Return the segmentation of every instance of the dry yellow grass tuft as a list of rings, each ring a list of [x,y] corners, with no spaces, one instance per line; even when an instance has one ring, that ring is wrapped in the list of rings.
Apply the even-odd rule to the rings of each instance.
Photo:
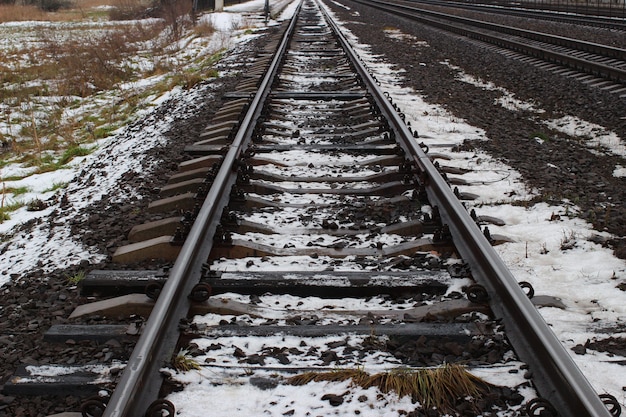
[[[310,382],[319,382],[326,381],[335,382],[351,380],[354,385],[364,388],[376,387],[382,392],[386,393],[395,392],[399,397],[410,396],[415,401],[419,402],[424,409],[435,408],[444,412],[452,412],[456,404],[459,400],[470,398],[478,400],[484,397],[489,391],[489,385],[484,381],[468,372],[462,365],[446,365],[432,369],[406,370],[398,370],[372,375],[360,369],[351,369],[328,372],[309,372],[289,378],[287,382],[293,385],[304,385]]]

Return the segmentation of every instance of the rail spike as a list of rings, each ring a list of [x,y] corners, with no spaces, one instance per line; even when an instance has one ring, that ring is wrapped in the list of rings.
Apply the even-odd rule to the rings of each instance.
[[[533,286],[528,282],[524,281],[520,281],[522,282],[519,282],[520,287],[525,290],[525,292],[528,298],[531,299],[534,297],[535,293]]]
[[[602,401],[606,406],[608,410],[613,417],[619,417],[621,414],[621,406],[617,399],[612,395],[604,393],[606,394],[600,394],[599,396]]]
[[[155,301],[157,300],[163,288],[163,285],[158,282],[152,281],[147,284],[146,285],[144,291],[146,295],[146,296]]]
[[[175,407],[173,403],[167,400],[163,399],[158,399],[153,402],[148,408],[145,414],[145,417],[173,417],[175,414]]]
[[[478,304],[483,304],[489,301],[489,295],[485,287],[479,284],[473,284],[464,289],[467,297],[470,302]],[[543,417],[547,417],[542,415],[541,415]]]
[[[196,302],[203,302],[209,299],[212,293],[212,287],[206,283],[200,282],[194,286],[190,294],[189,295],[189,299]]]
[[[558,413],[554,406],[550,402],[545,399],[541,398],[536,398],[529,401],[526,406],[526,414],[531,417],[557,417]]]
[[[82,417],[99,417],[103,414],[106,407],[106,403],[104,402],[103,398],[99,397],[91,397],[84,401],[81,405],[81,413]]]

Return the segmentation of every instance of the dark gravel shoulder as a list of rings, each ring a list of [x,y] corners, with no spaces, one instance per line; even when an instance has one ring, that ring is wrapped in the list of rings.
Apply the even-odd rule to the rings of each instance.
[[[578,205],[581,210],[580,216],[592,223],[597,230],[610,232],[619,238],[610,242],[619,257],[626,257],[622,239],[626,234],[626,208],[620,203],[626,199],[625,179],[612,176],[616,164],[624,165],[624,158],[606,153],[591,152],[580,139],[550,129],[541,122],[545,119],[554,119],[569,115],[597,124],[626,139],[626,99],[535,67],[497,53],[481,44],[400,18],[394,17],[348,0],[349,11],[330,2],[326,3],[357,37],[361,43],[371,45],[372,54],[384,55],[386,61],[406,71],[402,75],[404,85],[412,88],[424,96],[427,102],[440,105],[456,116],[485,131],[489,140],[466,143],[465,148],[476,147],[503,161],[521,173],[526,183],[541,192],[538,200],[558,203],[566,199]],[[457,73],[451,66],[461,68],[466,73],[514,93],[518,99],[534,103],[536,108],[546,110],[541,114],[524,111],[511,111],[493,102],[503,94],[496,90],[486,90],[456,79]],[[429,45],[425,47],[385,36],[384,29],[395,28]],[[541,145],[535,140],[537,136],[545,139]],[[602,31],[591,31],[590,35],[601,35]]]

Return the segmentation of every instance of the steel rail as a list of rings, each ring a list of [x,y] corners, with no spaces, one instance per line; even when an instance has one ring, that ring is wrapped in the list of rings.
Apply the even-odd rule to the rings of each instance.
[[[487,288],[491,298],[490,305],[497,317],[501,318],[507,330],[507,335],[519,357],[529,365],[533,375],[533,381],[540,395],[549,401],[564,416],[591,417],[611,417],[610,413],[597,394],[518,284],[515,278],[487,240],[479,228],[418,144],[411,132],[358,57],[336,24],[322,7],[329,23],[335,30],[339,39],[370,92],[395,132],[396,138],[407,154],[411,156],[427,179],[426,190],[432,205],[439,207],[443,219],[449,226],[456,246],[464,260],[470,266],[474,279]]]
[[[422,10],[399,5],[395,5],[375,0],[353,0],[356,2],[430,25],[439,28],[510,49],[550,62],[569,67],[577,71],[581,71],[622,83],[626,83],[626,70],[575,57],[524,43],[472,30],[468,28],[463,28],[437,20],[430,19],[422,15]],[[605,47],[611,48],[612,52],[626,56],[626,50],[618,48]],[[457,16],[439,14],[450,18],[458,21]],[[587,43],[588,48],[596,44]]]
[[[177,259],[159,296],[118,384],[105,409],[103,417],[134,417],[143,416],[152,402],[157,399],[162,382],[159,376],[159,369],[169,364],[178,340],[178,324],[188,314],[190,303],[188,297],[194,285],[199,282],[202,275],[202,266],[207,260],[213,246],[213,238],[223,210],[228,203],[230,191],[236,180],[237,175],[236,164],[242,150],[250,142],[254,127],[262,109],[261,104],[265,102],[285,51],[293,34],[299,11],[302,3],[300,2],[262,81],[241,123],[241,127],[230,145],[212,185]]]
[[[578,5],[574,2],[573,6],[567,4],[567,1],[555,4],[550,2],[540,3],[521,2],[517,3],[515,7],[524,10],[537,10],[555,13],[572,13],[587,16],[610,19],[624,19],[626,10],[623,8],[613,7],[610,3],[608,8],[604,5],[607,3],[596,3],[594,4],[590,2],[585,5]],[[491,2],[494,6],[505,7],[510,7],[511,3],[496,1]]]
[[[414,6],[410,6],[378,0],[369,0],[374,3],[384,4],[406,10],[419,12],[427,15],[477,27],[521,37],[542,42],[565,47],[595,54],[606,57],[624,60],[626,57],[626,49],[613,47],[606,45],[575,39],[518,28],[483,21],[419,8]]]
[[[514,16],[540,20],[547,20],[580,25],[600,27],[622,30],[626,30],[626,21],[623,19],[589,15],[578,15],[568,14],[564,12],[529,8],[521,8],[521,6],[511,6],[475,3],[471,4],[452,1],[426,0],[403,0],[409,3],[414,3],[468,10],[492,14],[502,14],[508,16]]]

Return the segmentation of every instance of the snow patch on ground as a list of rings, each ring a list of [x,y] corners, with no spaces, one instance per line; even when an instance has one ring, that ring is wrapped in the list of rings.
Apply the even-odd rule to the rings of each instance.
[[[36,269],[48,272],[58,268],[65,268],[85,262],[96,263],[106,258],[106,254],[85,247],[72,237],[69,224],[80,215],[80,211],[91,204],[107,198],[113,203],[134,196],[134,189],[118,190],[123,177],[128,175],[143,176],[154,162],[145,160],[145,152],[156,147],[166,145],[168,140],[166,136],[174,117],[186,117],[187,107],[214,86],[202,86],[190,91],[176,88],[158,97],[154,97],[147,107],[135,114],[136,118],[142,117],[146,120],[141,126],[134,124],[119,129],[111,136],[92,144],[97,149],[87,156],[74,158],[65,168],[12,181],[2,181],[5,188],[25,187],[28,191],[17,196],[5,195],[4,205],[16,203],[27,204],[34,200],[42,200],[49,206],[41,211],[28,211],[26,206],[10,212],[10,218],[0,224],[0,232],[3,236],[3,242],[0,246],[0,285]],[[201,55],[211,55],[226,44],[231,47],[259,35],[241,33],[233,29],[243,24],[253,25],[235,12],[212,14],[202,18],[210,19],[218,29],[209,45],[190,42],[186,45],[186,52]],[[3,166],[0,172],[0,179],[31,174],[34,170],[16,163]],[[156,112],[157,107],[168,101],[175,104],[175,110],[165,118]],[[140,81],[123,85],[123,89],[140,91],[146,84]],[[95,105],[105,106],[107,101],[83,103],[81,108],[72,111],[87,111]],[[28,221],[36,223],[29,232],[19,231],[16,227]],[[58,23],[43,22],[34,24],[45,27],[57,27]],[[61,212],[54,222],[46,221],[52,212]],[[257,7],[263,0],[257,0],[240,7]],[[108,23],[89,23],[88,27],[100,28]],[[61,208],[58,200],[62,194],[66,200],[65,208]],[[28,23],[21,22],[15,25],[0,25],[22,27]],[[26,42],[15,38],[10,42]]]

